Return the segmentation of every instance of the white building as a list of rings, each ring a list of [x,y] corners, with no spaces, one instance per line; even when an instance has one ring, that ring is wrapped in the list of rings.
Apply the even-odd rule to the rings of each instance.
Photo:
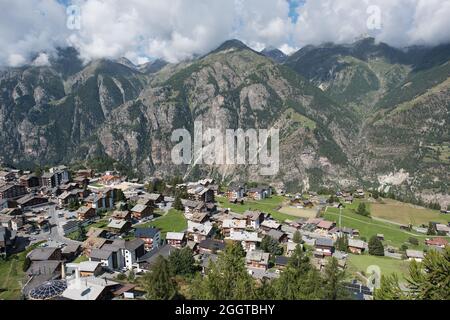
[[[258,243],[262,242],[262,238],[259,238],[258,234],[257,232],[239,231],[233,231],[235,232],[230,232],[230,236],[225,238],[225,239],[235,241],[240,241],[245,251],[248,251],[255,250]]]

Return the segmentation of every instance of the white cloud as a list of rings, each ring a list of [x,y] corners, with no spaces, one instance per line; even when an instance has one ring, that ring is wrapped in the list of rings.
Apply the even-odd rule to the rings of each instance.
[[[450,0],[398,0],[394,1],[388,0],[309,0],[303,7],[298,9],[300,16],[297,22],[294,38],[297,45],[316,44],[330,41],[339,43],[350,42],[362,35],[370,35],[376,37],[377,41],[382,41],[394,46],[401,47],[416,44],[433,45],[450,42]],[[381,25],[379,29],[368,29],[367,22],[376,12],[372,10],[368,12],[368,7],[379,7]]]
[[[81,9],[81,30],[70,36],[69,42],[80,50],[82,57],[86,59],[102,57],[116,57],[124,54],[132,48],[135,52],[133,61],[137,62],[136,57],[141,56],[159,57],[173,62],[192,57],[195,54],[201,54],[213,49],[223,42],[231,38],[238,38],[250,45],[258,43],[265,45],[269,44],[278,46],[287,42],[292,25],[289,16],[289,7],[286,0],[237,0],[233,1],[217,0],[173,0],[169,1],[157,0],[148,1],[140,0],[121,1],[117,0],[91,0],[85,1],[79,0],[78,4]]]
[[[9,65],[13,67],[17,67],[22,65],[26,63],[26,59],[20,54],[13,53],[9,55],[8,60],[8,65]]]
[[[287,44],[284,44],[279,48],[284,54],[289,55],[290,55],[299,50],[299,48],[297,47],[293,47]]]
[[[35,66],[39,67],[46,66],[50,65],[49,58],[49,56],[45,53],[40,53],[36,59],[32,62],[32,65]]]
[[[18,66],[28,62],[31,57],[40,52],[46,51],[51,52],[57,45],[65,45],[65,11],[64,7],[53,0],[31,0],[25,1],[3,0],[0,3],[1,18],[0,23],[0,65],[5,65]]]
[[[414,44],[436,44],[450,41],[450,0],[307,0],[305,5],[298,9],[299,18],[294,25],[289,16],[289,5],[287,0],[135,0],[74,0],[81,10],[81,30],[68,30],[65,7],[54,0],[28,0],[25,6],[23,1],[1,0],[0,5],[2,16],[0,23],[0,65],[22,65],[41,52],[51,55],[56,46],[74,45],[85,61],[98,58],[116,58],[124,56],[137,64],[152,58],[161,58],[174,62],[210,51],[226,40],[237,37],[256,50],[269,46],[278,47],[287,54],[306,44],[317,44],[328,41],[341,43],[350,42],[362,34],[368,34],[397,47]],[[381,28],[377,30],[368,30],[367,23],[369,6],[379,6],[381,15]]]

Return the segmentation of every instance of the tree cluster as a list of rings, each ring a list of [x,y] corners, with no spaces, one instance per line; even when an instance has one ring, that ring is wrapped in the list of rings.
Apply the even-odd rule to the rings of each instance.
[[[193,260],[188,257],[188,250],[183,249],[171,254],[167,260],[160,256],[150,272],[145,274],[141,280],[148,299],[174,299],[181,296],[175,280],[175,275],[196,275],[189,282],[188,296],[193,299],[226,300],[281,299],[290,299],[294,300],[303,299],[346,299],[350,297],[343,284],[345,273],[339,269],[338,262],[335,258],[331,258],[326,265],[322,274],[311,263],[310,259],[301,246],[297,247],[287,266],[278,279],[256,282],[248,272],[245,265],[245,252],[240,243],[228,244],[224,252],[220,253],[217,262],[210,262],[205,275],[195,272],[192,264]]]
[[[264,236],[261,242],[260,247],[263,251],[271,254],[272,255],[280,255],[283,253],[283,249],[281,245],[280,245],[278,241],[271,237],[266,235],[267,236]]]
[[[407,284],[406,283],[407,290],[402,290],[398,278],[396,274],[385,276],[383,275],[381,279],[380,288],[375,290],[374,298],[378,300],[403,300],[407,299],[414,300],[450,300],[450,247],[447,246],[442,253],[432,249],[425,257],[422,263],[417,263],[416,261],[412,261],[409,268],[409,276],[406,278]]]

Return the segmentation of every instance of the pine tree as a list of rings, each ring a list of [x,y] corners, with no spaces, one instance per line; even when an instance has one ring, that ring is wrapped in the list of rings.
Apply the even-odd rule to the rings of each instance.
[[[173,275],[179,275],[188,276],[192,275],[196,272],[196,268],[195,261],[192,250],[188,247],[178,250],[173,251],[169,256],[168,261],[170,269]]]
[[[302,246],[296,246],[296,247],[293,253],[288,262],[288,266],[301,270],[304,274],[305,273],[313,266],[311,266],[309,257],[306,255]]]
[[[115,202],[119,202],[126,201],[126,198],[124,193],[121,189],[117,189],[115,192]]]
[[[320,276],[319,271],[312,266],[308,257],[300,246],[297,246],[292,256],[289,260],[287,268],[281,273],[280,278],[273,281],[273,288],[275,299],[292,300],[319,299],[323,298],[323,282]]]
[[[130,270],[128,276],[128,281],[130,282],[134,282],[135,280],[135,274],[134,270]]]
[[[357,214],[364,216],[368,216],[369,214],[369,213],[366,208],[366,204],[364,202],[360,202],[356,211]]]
[[[403,300],[408,299],[406,295],[402,290],[399,285],[399,281],[397,276],[395,273],[388,276],[382,275],[380,284],[380,288],[374,290],[374,300]]]
[[[27,256],[23,262],[22,267],[23,272],[26,272],[28,270],[32,263],[31,259],[28,257]]]
[[[302,240],[300,232],[297,230],[296,230],[293,235],[293,242],[298,244],[301,243]]]
[[[345,252],[348,252],[348,236],[345,234],[342,235],[337,237],[336,243],[335,245],[337,250]]]
[[[411,262],[409,270],[408,286],[413,299],[422,300],[450,300],[450,247],[447,246],[445,250],[441,253],[434,250],[429,251],[421,264],[414,261]]]
[[[380,195],[379,191],[377,190],[373,190],[372,192],[372,196],[374,199],[378,199]]]
[[[245,266],[244,256],[245,254],[240,243],[236,243],[227,246],[224,252],[220,254],[216,263],[211,262],[208,272],[203,279],[197,277],[193,282],[191,288],[191,294],[194,299],[199,299],[228,300],[233,299],[237,300],[248,299],[253,299],[257,297],[255,283],[251,276],[249,275]]]
[[[324,299],[331,300],[340,300],[347,299],[350,297],[347,290],[343,286],[343,281],[345,277],[345,272],[340,270],[339,267],[338,260],[333,257],[329,259],[325,267],[324,274]]]
[[[374,298],[380,300],[384,299],[393,300],[401,299],[424,300],[450,300],[450,247],[446,247],[442,253],[432,250],[426,255],[422,263],[418,263],[414,261],[411,262],[407,279],[407,291],[402,291],[399,285],[397,276],[393,275],[388,277],[382,277],[381,286],[375,292]]]
[[[271,282],[265,278],[263,278],[259,287],[257,287],[256,292],[256,298],[259,300],[274,300],[275,298],[275,289]]]
[[[277,241],[271,237],[266,235],[267,236],[264,236],[261,242],[260,246],[263,251],[269,253],[273,255],[281,255],[283,251],[283,249],[280,245],[278,241]]]
[[[369,252],[370,255],[380,256],[384,256],[384,247],[380,239],[379,240],[377,236],[372,236],[370,239],[368,244]]]
[[[177,287],[175,282],[173,281],[168,262],[160,255],[152,268],[151,272],[147,272],[142,278],[142,285],[146,293],[145,298],[151,300],[169,300],[174,299],[177,293]]]
[[[181,200],[179,196],[176,196],[174,202],[173,206],[174,208],[175,209],[180,211],[184,210],[184,208],[182,204]]]
[[[436,235],[436,229],[435,225],[431,222],[429,222],[428,230],[427,231],[427,235]]]

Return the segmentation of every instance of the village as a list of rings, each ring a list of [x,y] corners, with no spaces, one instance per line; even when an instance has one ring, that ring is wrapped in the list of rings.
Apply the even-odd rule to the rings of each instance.
[[[435,214],[446,218],[417,225],[395,223],[369,217],[368,206],[375,201],[373,194],[360,188],[327,194],[308,192],[293,194],[272,186],[246,182],[223,185],[209,178],[189,182],[177,181],[172,184],[153,178],[147,181],[130,180],[114,171],[96,172],[90,169],[73,171],[63,165],[38,174],[28,171],[5,169],[0,172],[0,256],[0,295],[1,299],[20,298],[35,300],[60,299],[80,300],[121,299],[142,299],[145,293],[135,279],[152,270],[153,265],[159,256],[168,257],[179,249],[189,247],[203,275],[229,243],[239,243],[245,251],[245,262],[248,273],[257,281],[276,279],[283,272],[298,245],[309,255],[314,266],[322,271],[331,257],[336,258],[341,269],[349,271],[346,287],[358,299],[372,299],[374,286],[372,276],[366,272],[366,265],[356,266],[367,256],[368,266],[379,262],[388,266],[384,269],[406,267],[409,260],[422,261],[429,250],[442,251],[448,244],[450,228],[447,209]]]

